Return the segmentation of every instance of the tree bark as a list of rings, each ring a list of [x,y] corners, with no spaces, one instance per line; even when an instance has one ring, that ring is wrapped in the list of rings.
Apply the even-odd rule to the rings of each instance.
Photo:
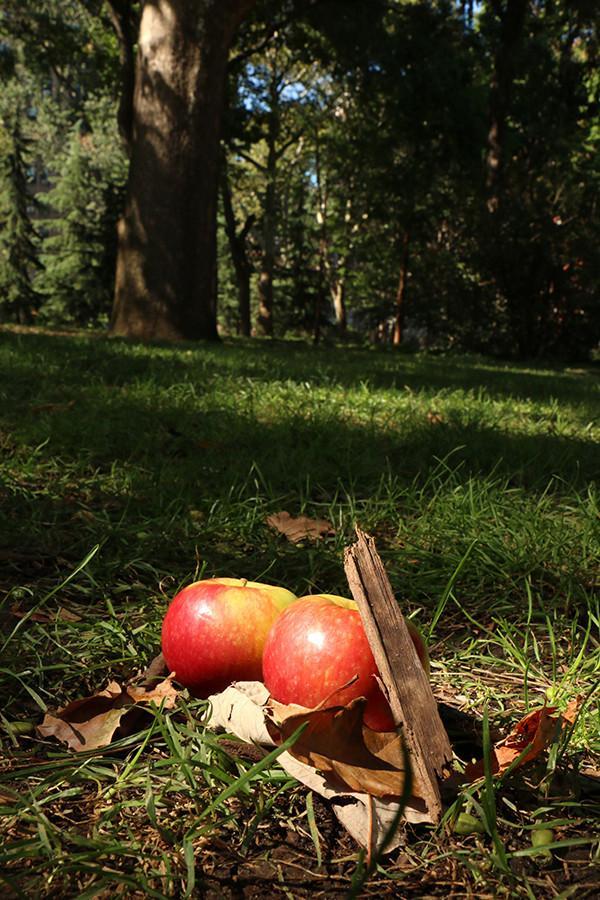
[[[133,125],[133,102],[135,86],[135,29],[136,25],[132,5],[132,0],[107,0],[111,21],[119,43],[119,55],[121,70],[121,88],[117,118],[120,133],[128,155],[131,156],[131,148]]]
[[[372,538],[356,527],[357,541],[344,551],[344,567],[349,586],[360,613],[362,622],[385,689],[396,727],[401,729],[410,758],[415,795],[424,800],[432,822],[438,822],[442,814],[442,804],[438,780],[450,771],[452,751],[426,672],[420,662],[405,621],[393,594],[387,574]]]
[[[278,76],[275,70],[272,74],[270,89],[270,104],[267,133],[267,148],[266,182],[263,218],[263,248],[258,285],[259,308],[258,313],[258,327],[265,336],[273,336],[273,316],[275,255],[277,206],[277,174],[278,156],[277,143],[280,129]]]
[[[401,263],[398,285],[396,295],[396,304],[394,326],[392,340],[393,346],[399,346],[402,342],[404,330],[406,295],[408,275],[408,268],[410,237],[408,229],[403,232],[402,242]]]
[[[221,189],[225,222],[225,228],[229,243],[233,266],[235,272],[238,297],[240,324],[240,334],[246,337],[251,336],[250,281],[252,270],[252,265],[248,257],[246,242],[247,235],[255,220],[254,214],[248,217],[242,229],[238,233],[231,195],[231,191],[226,169],[224,167],[221,174]]]
[[[340,334],[345,334],[347,330],[346,288],[346,280],[344,268],[340,265],[340,270],[330,286],[330,290],[334,311],[336,325]]]
[[[131,160],[124,215],[119,225],[119,246],[111,333],[140,339],[216,339],[216,218],[220,133],[228,53],[236,28],[256,0],[146,0],[141,9],[132,114]]]

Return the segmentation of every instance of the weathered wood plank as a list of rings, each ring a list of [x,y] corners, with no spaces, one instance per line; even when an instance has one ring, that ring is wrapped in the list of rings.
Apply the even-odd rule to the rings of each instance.
[[[365,630],[387,694],[395,723],[403,732],[412,765],[415,793],[424,800],[434,821],[441,817],[442,807],[438,780],[452,759],[452,752],[449,740],[441,720],[428,678],[420,662],[405,621],[393,594],[389,580],[372,538],[357,528],[357,542],[345,550],[344,561],[346,575],[352,594],[359,608]]]

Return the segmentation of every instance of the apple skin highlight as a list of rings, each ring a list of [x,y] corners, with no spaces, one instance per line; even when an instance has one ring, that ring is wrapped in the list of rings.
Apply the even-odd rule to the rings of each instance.
[[[263,652],[263,680],[271,695],[282,704],[295,703],[312,709],[326,700],[328,705],[345,705],[357,697],[365,697],[367,701],[363,718],[366,725],[376,731],[389,731],[395,728],[390,708],[377,680],[378,670],[365,633],[360,615],[354,601],[334,595],[313,595],[301,598],[283,612],[271,629]],[[424,642],[416,628],[411,623],[407,623],[416,650],[425,669],[429,671],[428,657]],[[357,675],[356,681],[347,685]]]
[[[190,690],[195,696],[204,697],[223,689],[235,680],[261,680],[263,649],[271,627],[285,608],[296,600],[295,595],[283,588],[231,578],[216,578],[196,582],[186,587],[173,598],[164,619],[162,629],[162,650],[167,666],[179,682]]]

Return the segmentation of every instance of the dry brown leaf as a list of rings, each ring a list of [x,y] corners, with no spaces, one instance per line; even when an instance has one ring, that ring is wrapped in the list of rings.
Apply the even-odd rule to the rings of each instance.
[[[53,622],[57,619],[72,622],[81,621],[81,617],[62,607],[53,612],[36,611],[32,613],[24,609],[15,603],[10,610],[11,614],[20,619],[25,618],[34,622],[47,624]]]
[[[136,684],[142,685],[149,689],[156,681],[161,680],[168,674],[167,664],[161,651],[157,656],[153,658],[145,670],[137,678],[133,680]]]
[[[47,403],[35,405],[30,407],[30,412],[35,413],[53,413],[66,411],[72,408],[75,404],[75,399],[69,401],[63,402]]]
[[[565,710],[561,715],[563,722],[568,725],[573,725],[579,713],[579,711],[582,706],[583,698],[579,696],[570,701]]]
[[[564,713],[557,716],[551,715],[557,711],[554,707],[544,707],[533,711],[517,722],[510,734],[493,748],[491,759],[491,772],[495,775],[503,774],[521,754],[525,754],[519,763],[519,767],[535,759],[558,738],[564,727],[574,722],[581,703],[580,699],[571,702]],[[484,760],[467,765],[464,775],[470,782],[483,776],[485,771]]]
[[[122,687],[115,681],[111,681],[105,690],[86,698],[74,701],[53,714],[46,714],[42,723],[37,728],[38,734],[43,738],[54,737],[76,750],[93,750],[106,746],[111,743],[118,729],[134,730],[139,721],[139,715],[145,706],[152,704],[168,709],[174,707],[178,693],[169,677],[151,689],[129,685]]]
[[[60,607],[57,613],[57,618],[63,621],[71,622],[75,622],[82,621],[82,617],[75,613],[62,607]]]
[[[405,755],[401,737],[394,732],[377,735],[363,726],[364,698],[358,698],[348,705],[308,710],[294,706],[288,707],[272,701],[268,708],[267,727],[276,744],[287,740],[301,724],[306,723],[306,727],[289,751],[293,757],[327,775],[341,787],[379,797],[398,797],[402,795],[405,778]]]
[[[19,619],[27,618],[29,621],[46,624],[51,622],[53,618],[49,613],[40,611],[31,612],[22,608],[17,604],[13,604],[10,609],[10,614]]]
[[[294,518],[285,510],[267,517],[266,523],[275,530],[285,535],[288,540],[295,543],[305,539],[317,540],[326,535],[335,535],[335,530],[329,521],[321,519],[314,519],[304,516]]]
[[[355,840],[362,846],[371,849],[380,845],[397,814],[400,805],[395,800],[373,797],[366,793],[339,789],[331,784],[330,775],[323,775],[312,766],[301,762],[285,750],[278,758],[278,762],[286,772],[304,785],[329,801],[337,818]],[[265,724],[266,705],[269,700],[269,693],[261,682],[237,682],[220,693],[209,698],[210,710],[207,727],[217,732],[224,731],[233,733],[246,742],[270,749],[276,745]],[[403,820],[413,823],[431,823],[431,818],[421,801],[411,797],[403,811]],[[387,854],[403,843],[403,832],[399,829],[386,848]],[[373,737],[386,737],[377,733],[370,732]]]

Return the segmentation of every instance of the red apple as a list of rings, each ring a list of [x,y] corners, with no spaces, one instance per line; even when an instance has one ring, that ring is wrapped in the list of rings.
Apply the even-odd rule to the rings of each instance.
[[[296,600],[296,596],[284,588],[232,578],[216,578],[192,583],[174,597],[167,611],[162,628],[162,651],[169,670],[176,673],[176,679],[197,696],[205,696],[223,689],[234,680],[261,680],[262,653],[269,630],[284,608]]]
[[[375,731],[387,731],[395,729],[391,711],[375,677],[378,672],[356,604],[351,600],[333,595],[321,594],[301,598],[283,612],[270,631],[263,654],[263,681],[273,698],[283,703],[295,703],[312,709],[328,698],[328,705],[345,705],[357,697],[366,697],[367,702],[364,713],[364,722]],[[424,640],[414,625],[407,620],[407,625],[422,665],[429,673],[429,660]],[[344,687],[356,674],[358,679],[348,687]]]

